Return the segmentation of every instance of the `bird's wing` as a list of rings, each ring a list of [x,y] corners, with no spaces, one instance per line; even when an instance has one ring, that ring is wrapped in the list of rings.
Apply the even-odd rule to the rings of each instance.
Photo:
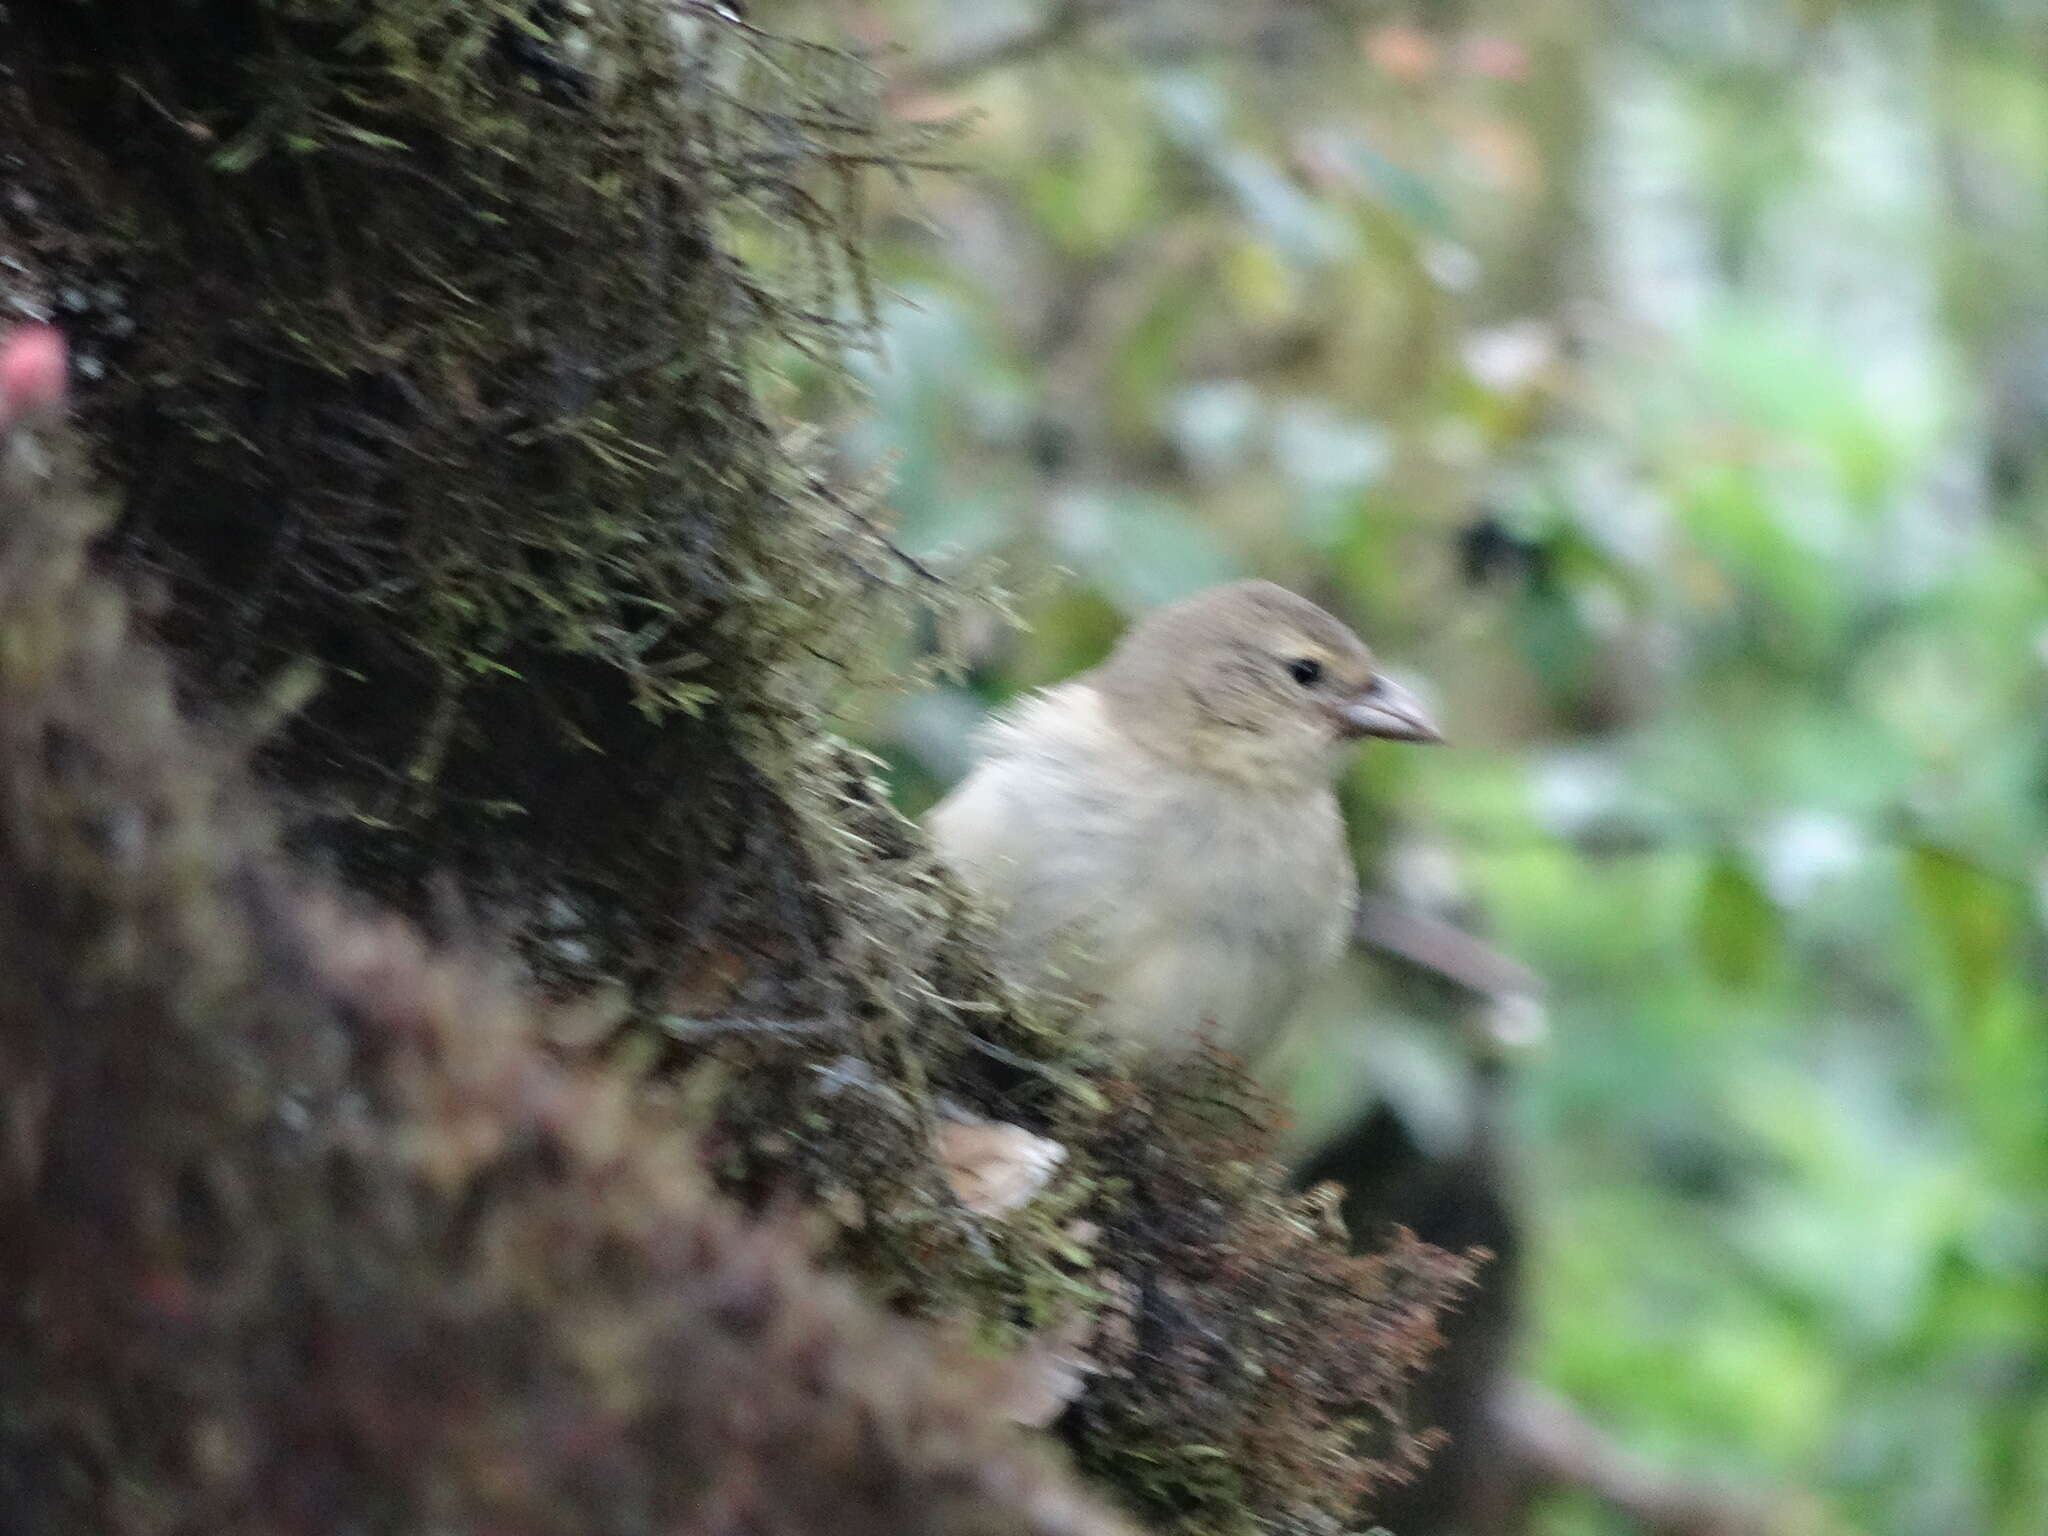
[[[981,761],[929,816],[927,824],[940,853],[957,875],[987,901],[1001,921],[1003,946],[1016,960],[1037,964],[1053,958],[1054,951],[1075,936],[1094,937],[1104,905],[1115,900],[1120,859],[1115,846],[1123,823],[1111,801],[1114,780],[1101,773],[1101,754],[1115,748],[1104,736],[1094,690],[1071,682],[1034,697],[989,729]]]

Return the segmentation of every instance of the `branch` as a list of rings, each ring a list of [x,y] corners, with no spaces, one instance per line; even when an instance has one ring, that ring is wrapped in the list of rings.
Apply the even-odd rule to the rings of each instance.
[[[1354,922],[1353,939],[1358,946],[1387,954],[1485,997],[1541,997],[1546,989],[1542,977],[1504,953],[1447,922],[1381,897],[1363,896]]]
[[[1782,1525],[1776,1514],[1749,1495],[1683,1482],[1615,1444],[1562,1399],[1526,1382],[1507,1383],[1494,1397],[1489,1409],[1507,1454],[1531,1492],[1570,1488],[1584,1491],[1620,1512],[1650,1536],[1764,1536]]]
[[[1130,0],[1053,0],[1036,19],[1011,30],[973,41],[957,50],[912,63],[903,71],[902,84],[915,89],[943,89],[958,86],[980,75],[1020,63],[1068,44],[1094,23],[1125,7]]]

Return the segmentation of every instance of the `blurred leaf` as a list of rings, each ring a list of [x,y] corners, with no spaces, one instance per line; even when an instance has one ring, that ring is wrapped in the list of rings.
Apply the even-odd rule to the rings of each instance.
[[[1824,660],[1843,633],[1849,589],[1841,582],[1838,562],[1829,558],[1826,550],[1796,536],[1792,526],[1798,514],[1788,496],[1774,495],[1757,475],[1730,462],[1705,465],[1687,483],[1680,508],[1688,527],[1729,580],[1728,596],[1761,596],[1769,606],[1750,605],[1750,616],[1758,622],[1750,636],[1757,650],[1803,669]],[[1709,601],[1701,605],[1710,613],[1721,604]]]
[[[1276,409],[1273,426],[1273,453],[1277,466],[1293,480],[1317,490],[1356,491],[1370,486],[1386,468],[1392,455],[1387,431],[1372,422],[1342,417],[1325,403],[1313,400],[1292,400]]]
[[[1330,265],[1342,257],[1352,244],[1348,224],[1333,211],[1296,187],[1277,167],[1253,152],[1238,149],[1218,157],[1213,168],[1235,195],[1250,223],[1297,263],[1306,266]]]
[[[1141,132],[1127,131],[1093,135],[1084,148],[1030,166],[1024,183],[1031,210],[1047,233],[1060,245],[1080,255],[1110,252],[1128,240],[1134,231],[1148,227],[1155,219],[1154,142]]]
[[[1207,159],[1230,148],[1228,100],[1215,82],[1187,71],[1161,74],[1150,83],[1149,97],[1158,122],[1166,136],[1185,150]]]
[[[1059,556],[1111,598],[1127,615],[1141,612],[1237,575],[1234,563],[1206,529],[1190,520],[1184,509],[1164,499],[1138,492],[1074,490],[1058,498],[1051,509],[1051,531]]]
[[[1231,193],[1248,223],[1298,263],[1314,266],[1335,262],[1351,247],[1352,239],[1347,223],[1333,208],[1317,201],[1262,155],[1238,142],[1231,133],[1229,107],[1212,81],[1179,72],[1154,80],[1150,96],[1167,137],[1203,165]]]
[[[1708,972],[1723,985],[1738,989],[1754,988],[1774,973],[1785,947],[1783,915],[1743,860],[1724,853],[1712,862],[1702,883],[1695,925],[1696,941]]]
[[[1180,371],[1185,345],[1207,314],[1208,283],[1200,274],[1185,269],[1167,272],[1156,281],[1141,315],[1123,336],[1111,359],[1103,391],[1114,409],[1113,418],[1119,427],[1150,432],[1157,418],[1158,402],[1169,393]]]
[[[871,394],[872,411],[843,437],[849,453],[866,468],[890,467],[889,499],[902,543],[919,553],[945,548],[979,552],[1011,534],[1010,499],[988,484],[985,472],[968,491],[958,488],[951,473],[963,440],[1013,427],[1022,413],[1016,385],[982,329],[952,295],[921,285],[882,305],[873,350],[856,356],[857,373]]]
[[[2019,922],[2019,904],[2011,884],[1946,849],[1920,844],[1907,850],[1907,870],[1918,911],[1942,954],[1961,1012],[1967,1020],[1980,1012],[2014,954]]]
[[[1199,473],[1214,478],[1244,465],[1265,406],[1257,390],[1244,379],[1226,379],[1201,382],[1175,393],[1166,408],[1167,427],[1185,461]]]
[[[1362,494],[1382,477],[1393,455],[1387,430],[1371,422],[1341,416],[1319,401],[1293,400],[1276,409],[1272,427],[1272,454],[1276,465],[1299,489],[1288,505],[1288,529],[1308,548],[1331,553],[1346,543],[1359,514]]]
[[[1275,246],[1263,240],[1247,239],[1234,241],[1222,259],[1219,273],[1224,292],[1229,296],[1235,314],[1247,326],[1268,328],[1280,325],[1296,313],[1304,288],[1297,270]]]
[[[1453,232],[1454,224],[1448,206],[1429,181],[1394,162],[1361,139],[1346,139],[1343,148],[1344,157],[1358,174],[1362,183],[1390,210],[1427,233],[1443,236]]]

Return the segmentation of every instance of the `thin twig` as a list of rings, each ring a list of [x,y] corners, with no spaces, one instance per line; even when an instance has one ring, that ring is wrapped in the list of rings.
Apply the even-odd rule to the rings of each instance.
[[[1023,62],[1072,42],[1088,27],[1123,8],[1129,0],[1053,0],[1036,19],[1017,28],[972,43],[954,52],[911,63],[902,73],[902,84],[921,89],[942,89],[957,86],[980,75]]]
[[[702,1019],[667,1014],[658,1020],[659,1027],[672,1038],[687,1042],[740,1035],[747,1036],[792,1039],[824,1038],[843,1033],[847,1027],[845,1020],[827,1017],[787,1019],[734,1017]]]

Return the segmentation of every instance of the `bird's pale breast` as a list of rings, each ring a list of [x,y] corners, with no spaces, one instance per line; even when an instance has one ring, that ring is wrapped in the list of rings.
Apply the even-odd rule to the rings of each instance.
[[[1267,795],[1208,774],[1175,768],[1132,746],[1106,725],[1093,690],[1073,683],[1041,697],[992,733],[985,759],[933,815],[932,828],[943,856],[994,906],[1010,961],[1027,974],[1091,999],[1091,1021],[1109,1034],[1162,1049],[1185,1048],[1208,1030],[1219,1044],[1251,1056],[1271,1042],[1305,990],[1335,958],[1350,917],[1354,881],[1334,797],[1327,789]]]

